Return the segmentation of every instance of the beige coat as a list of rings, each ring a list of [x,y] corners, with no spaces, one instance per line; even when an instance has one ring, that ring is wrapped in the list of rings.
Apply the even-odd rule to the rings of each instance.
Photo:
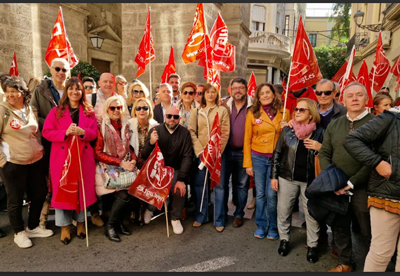
[[[202,107],[193,108],[190,115],[189,120],[189,124],[188,128],[190,132],[192,139],[193,146],[195,153],[197,157],[202,153],[210,138],[211,129],[217,112],[218,112],[221,131],[221,152],[222,154],[228,142],[230,131],[230,122],[229,113],[226,107],[219,105],[220,106],[215,105],[215,106],[209,109],[207,114]]]

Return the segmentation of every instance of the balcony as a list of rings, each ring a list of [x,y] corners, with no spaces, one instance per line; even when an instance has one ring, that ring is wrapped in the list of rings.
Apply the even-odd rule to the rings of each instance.
[[[291,46],[289,37],[279,34],[270,32],[258,31],[252,31],[249,42],[249,51],[253,52],[266,53],[274,54],[280,57],[285,58],[290,56],[291,52]]]

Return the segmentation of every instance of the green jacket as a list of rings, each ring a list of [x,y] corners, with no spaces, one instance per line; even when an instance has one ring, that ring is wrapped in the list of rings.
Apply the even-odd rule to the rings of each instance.
[[[39,128],[41,132],[42,130],[44,122],[51,109],[57,105],[50,89],[51,81],[50,79],[45,79],[38,85],[36,87],[33,92],[32,99],[31,97],[30,105],[34,107],[37,111],[39,120]]]
[[[350,181],[354,186],[355,189],[360,188],[366,188],[369,179],[371,168],[364,166],[349,155],[343,146],[343,142],[350,132],[350,122],[347,118],[347,116],[341,116],[330,123],[325,131],[321,150],[319,151],[321,170],[325,169],[328,165],[333,164],[341,169],[348,176]],[[375,116],[369,113],[362,119],[353,123],[353,128],[356,129],[362,126],[375,117]]]

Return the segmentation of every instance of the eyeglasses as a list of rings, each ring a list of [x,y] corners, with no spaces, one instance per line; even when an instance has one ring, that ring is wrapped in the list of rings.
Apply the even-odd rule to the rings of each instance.
[[[134,109],[137,111],[142,111],[140,110],[148,111],[149,109],[149,107],[147,106],[138,106]]]
[[[68,70],[64,68],[56,67],[55,68],[53,67],[57,73],[58,72],[59,72],[61,69],[63,73],[66,73]]]
[[[115,110],[121,111],[119,110],[122,110],[122,106],[109,106],[109,111],[110,109],[113,113]]]
[[[327,96],[331,95],[333,91],[315,91],[315,93],[317,96],[321,96],[323,94]]]
[[[144,91],[142,90],[133,90],[132,92],[136,95],[140,94],[144,94]]]
[[[93,90],[94,88],[94,86],[84,86],[84,89],[88,89]]]
[[[173,116],[173,119],[178,120],[180,117],[180,115],[178,115],[166,114],[166,118],[169,119],[171,119]]]
[[[297,108],[297,107],[293,110],[296,112],[304,113],[307,109],[308,110],[310,109],[301,108]]]
[[[191,96],[194,95],[195,92],[191,91],[185,91],[181,94],[186,95],[190,94],[189,95]]]
[[[122,81],[118,82],[118,84],[122,85],[126,85],[128,83],[126,82],[120,82]]]
[[[246,86],[241,86],[237,87],[232,87],[231,90],[233,91],[238,90],[242,90],[246,89]]]
[[[203,94],[204,93],[200,91],[198,92],[197,93],[198,96],[202,96]]]
[[[349,134],[350,132],[351,134],[354,130],[354,125],[352,121],[351,121],[349,126],[350,128]]]

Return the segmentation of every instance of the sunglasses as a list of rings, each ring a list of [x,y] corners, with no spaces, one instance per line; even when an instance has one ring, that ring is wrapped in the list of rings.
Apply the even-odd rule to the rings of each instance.
[[[188,92],[190,91],[185,91],[181,94],[186,95],[190,94],[189,95],[191,96],[194,95],[195,92],[192,91]]]
[[[172,117],[176,120],[178,120],[180,117],[180,115],[178,115],[166,114],[166,118],[169,119],[173,118]]]
[[[118,84],[122,85],[126,85],[128,83],[126,82],[118,82]]]
[[[93,90],[94,88],[94,86],[84,86],[84,89],[88,89]]]
[[[340,97],[340,93],[338,93],[334,96],[336,97]]]
[[[122,106],[109,106],[109,111],[110,109],[113,113],[115,110],[121,111],[119,110],[122,110]]]
[[[136,95],[140,94],[144,94],[144,91],[142,90],[133,90],[132,92]]]
[[[307,110],[308,110],[310,109],[301,108],[297,108],[297,106],[294,110],[294,112],[298,112],[303,113]]]
[[[142,111],[140,110],[148,111],[149,109],[149,107],[147,106],[138,106],[134,109],[137,111]]]
[[[203,94],[203,92],[197,92],[197,94],[198,96],[202,96]]]
[[[327,96],[331,95],[333,91],[315,91],[315,93],[317,96],[321,96],[323,94]]]
[[[61,69],[63,73],[66,73],[67,71],[67,69],[58,67],[56,67],[54,68],[56,72],[59,72]]]

